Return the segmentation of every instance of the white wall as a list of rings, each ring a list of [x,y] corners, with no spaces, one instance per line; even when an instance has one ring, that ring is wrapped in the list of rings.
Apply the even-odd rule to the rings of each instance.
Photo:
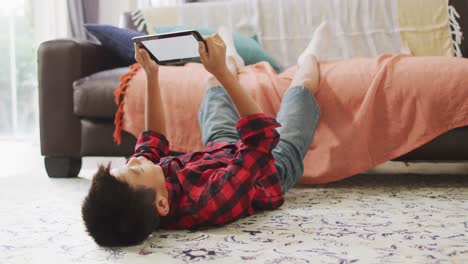
[[[109,24],[113,25],[118,26],[119,20],[121,14],[126,11],[130,11],[134,10],[138,8],[138,0],[96,0],[99,1],[99,19],[98,23],[103,24]],[[199,2],[218,1],[232,1],[230,0],[199,0]]]
[[[60,0],[44,0],[40,1],[30,1],[32,12],[34,31],[35,45],[37,46],[41,43],[47,40],[58,38],[64,38],[68,37],[70,33],[68,25],[68,14],[66,1]]]
[[[109,24],[113,25],[118,26],[120,16],[123,12],[130,11],[137,9],[137,0],[99,0],[99,24]]]

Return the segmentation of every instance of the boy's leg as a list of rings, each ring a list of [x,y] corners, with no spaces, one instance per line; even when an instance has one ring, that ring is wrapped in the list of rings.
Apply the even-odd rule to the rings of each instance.
[[[275,165],[279,173],[284,193],[296,184],[299,179],[303,174],[304,167],[303,160],[311,143],[316,130],[320,114],[320,108],[314,96],[319,88],[319,68],[316,55],[320,55],[325,53],[328,47],[332,44],[333,30],[331,26],[328,22],[323,22],[315,31],[311,41],[302,54],[298,57],[298,69],[291,83],[290,87],[284,95],[281,104],[277,117],[277,121],[283,126],[277,129],[280,135],[280,141],[273,151],[275,159]]]
[[[313,94],[308,88],[309,88],[315,93],[318,87],[318,65],[314,56],[308,56],[300,66],[290,86],[284,95],[276,119],[282,126],[276,129],[280,135],[280,140],[278,144],[272,151],[275,161],[275,165],[279,174],[284,193],[294,186],[299,179],[303,174],[304,169],[303,160],[312,141],[317,126],[320,113],[319,106]]]
[[[206,82],[206,87],[205,94],[199,112],[199,123],[201,131],[203,145],[205,145],[209,142],[217,142],[221,141],[234,142],[238,141],[240,138],[235,127],[236,122],[239,120],[239,116],[230,98],[225,89],[214,76],[209,76]],[[237,66],[234,59],[232,57],[228,57],[226,62],[232,74],[237,77]]]

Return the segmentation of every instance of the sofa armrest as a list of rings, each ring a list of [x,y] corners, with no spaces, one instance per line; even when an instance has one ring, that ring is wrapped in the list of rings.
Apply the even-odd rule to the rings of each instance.
[[[73,82],[78,79],[96,72],[121,66],[118,59],[100,45],[87,41],[81,41],[70,39],[57,39],[42,43],[38,49],[38,74],[39,96],[39,112],[41,151],[42,155],[50,157],[80,157],[81,137],[81,127],[79,118],[73,114]]]

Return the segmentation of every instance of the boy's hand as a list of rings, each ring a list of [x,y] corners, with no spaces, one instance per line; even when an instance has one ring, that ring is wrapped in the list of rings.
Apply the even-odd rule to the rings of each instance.
[[[223,76],[227,72],[229,72],[226,65],[226,46],[224,42],[217,32],[216,34],[210,36],[205,39],[208,49],[208,54],[206,51],[204,43],[200,41],[199,44],[199,52],[201,60],[206,70],[212,74],[218,79]]]
[[[135,53],[135,59],[143,68],[148,76],[156,75],[157,77],[159,65],[153,60],[151,58],[148,53],[145,49],[141,48],[135,43],[134,45]]]

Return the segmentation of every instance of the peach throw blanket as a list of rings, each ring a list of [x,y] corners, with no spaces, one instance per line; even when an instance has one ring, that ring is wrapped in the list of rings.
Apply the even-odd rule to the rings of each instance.
[[[383,55],[376,58],[360,58],[320,63],[320,87],[316,97],[321,108],[321,115],[315,136],[304,161],[305,171],[300,183],[311,184],[324,183],[339,180],[369,169],[385,161],[395,158],[416,148],[445,132],[456,127],[468,125],[468,59],[445,57],[416,57],[401,55]],[[171,150],[185,152],[195,151],[202,148],[200,131],[197,116],[204,91],[203,80],[207,73],[201,64],[189,64],[183,67],[161,67],[160,72],[161,91],[166,112],[167,132]],[[277,75],[268,63],[259,63],[242,68],[239,73],[240,82],[266,112],[276,116],[283,96],[297,67],[293,67]],[[117,127],[114,136],[118,141],[121,128],[136,136],[143,130],[144,120],[144,105],[145,73],[137,66],[133,66],[133,70],[122,78],[121,88],[116,93],[116,99],[124,98],[116,118]]]

